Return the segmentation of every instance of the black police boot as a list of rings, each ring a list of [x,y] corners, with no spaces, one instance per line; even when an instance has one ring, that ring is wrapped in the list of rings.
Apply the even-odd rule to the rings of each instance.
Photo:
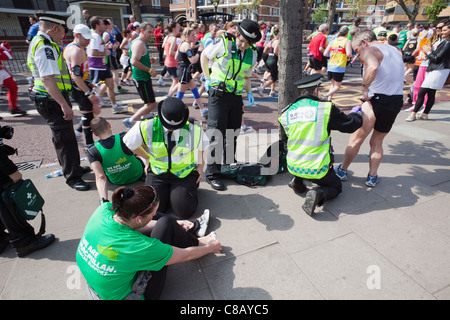
[[[309,215],[312,216],[312,215],[317,206],[319,206],[323,205],[325,199],[325,195],[322,189],[314,189],[307,192],[306,196],[305,201],[302,207],[305,212]]]
[[[297,177],[293,177],[293,178],[288,184],[289,187],[292,188],[295,192],[300,194],[303,193],[308,190],[306,186],[305,185],[303,180]]]
[[[225,190],[225,186],[221,180],[217,178],[212,178],[210,179],[206,178],[207,183],[211,185],[211,187],[215,190],[221,191]]]
[[[28,245],[24,247],[16,248],[16,250],[18,257],[24,257],[30,254],[35,251],[40,250],[45,248],[54,242],[55,238],[56,237],[52,234],[48,234],[48,235],[36,237],[34,241]]]
[[[71,184],[69,184],[69,186],[78,191],[85,191],[90,190],[90,185],[83,180],[81,179]]]

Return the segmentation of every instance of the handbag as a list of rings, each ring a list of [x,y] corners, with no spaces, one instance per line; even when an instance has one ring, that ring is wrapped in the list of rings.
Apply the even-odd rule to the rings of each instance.
[[[40,230],[39,234],[41,235],[45,233],[45,217],[42,209],[45,202],[33,183],[30,179],[25,179],[9,185],[2,194],[2,198],[10,211],[15,213],[19,221],[35,219],[40,211],[42,216]]]

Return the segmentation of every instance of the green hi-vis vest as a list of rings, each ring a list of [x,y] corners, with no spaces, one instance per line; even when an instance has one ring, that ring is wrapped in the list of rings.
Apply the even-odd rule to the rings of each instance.
[[[119,185],[132,184],[142,177],[144,170],[141,162],[133,155],[128,155],[123,152],[121,143],[120,134],[116,134],[113,148],[110,149],[104,148],[98,141],[94,143],[102,158],[102,166],[106,175],[111,183]]]
[[[200,126],[193,124],[188,121],[180,131],[180,136],[178,141],[172,151],[171,156],[171,166],[169,169],[169,157],[167,148],[164,137],[164,130],[158,116],[151,119],[144,120],[140,122],[140,128],[142,136],[148,148],[149,160],[153,174],[159,175],[163,173],[170,172],[180,178],[184,178],[197,168],[195,161],[195,150],[198,149],[202,135],[202,130]]]
[[[29,49],[27,60],[29,68],[31,71],[34,78],[34,85],[33,90],[45,93],[48,93],[42,81],[34,60],[35,53],[37,48],[44,44],[47,45],[51,45],[56,51],[58,55],[57,59],[58,65],[60,71],[60,75],[55,77],[56,82],[59,90],[66,92],[70,92],[72,89],[72,81],[66,64],[64,60],[60,49],[57,43],[53,42],[42,36],[35,36],[30,45],[30,51]]]
[[[216,86],[223,81],[226,85],[227,91],[241,96],[244,87],[245,79],[244,71],[251,69],[256,62],[257,56],[256,50],[252,48],[247,49],[241,61],[236,45],[236,40],[230,36],[223,35],[222,37],[225,47],[225,54],[219,58],[215,58],[212,67],[212,72],[210,76],[211,80],[211,87]]]
[[[305,98],[297,101],[290,106],[281,116],[279,120],[285,131],[288,138],[287,146],[288,152],[286,157],[288,170],[292,175],[307,179],[319,179],[325,176],[330,167],[330,154],[331,138],[328,132],[328,126],[332,104],[331,102],[323,102]]]
[[[141,70],[137,68],[130,62],[131,69],[132,71],[132,78],[138,81],[147,81],[151,79],[151,75],[147,72]],[[146,45],[144,44],[146,50],[146,54],[141,57],[140,62],[145,66],[149,68],[151,68],[150,57],[150,55]],[[139,38],[138,38],[134,40],[130,46],[129,50],[129,54],[130,60],[131,62],[132,54],[132,44],[136,41],[143,41]]]

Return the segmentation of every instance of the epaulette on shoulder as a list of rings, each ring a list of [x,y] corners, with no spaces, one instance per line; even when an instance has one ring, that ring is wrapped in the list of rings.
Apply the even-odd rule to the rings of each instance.
[[[233,34],[226,32],[224,33],[224,37],[228,39],[229,40],[236,40],[236,38]]]
[[[139,121],[151,119],[158,116],[159,115],[155,112],[152,112],[152,113],[142,116]]]

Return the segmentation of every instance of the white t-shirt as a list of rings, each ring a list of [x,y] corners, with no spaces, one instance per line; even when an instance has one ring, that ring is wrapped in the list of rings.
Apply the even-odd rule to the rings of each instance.
[[[385,44],[374,44],[373,46],[379,49],[383,55],[383,59],[379,67],[375,78],[369,86],[369,97],[371,97],[375,94],[394,95],[403,95],[404,77],[404,66],[402,56],[395,47]]]
[[[54,47],[50,45],[42,44],[35,49],[34,61],[40,77],[43,77],[52,75],[57,76],[62,75],[58,65],[58,59],[59,55],[57,51]],[[53,40],[45,33],[41,31],[37,32],[37,36],[41,35],[51,41]],[[28,49],[31,50],[31,45]]]
[[[87,46],[86,51],[88,57],[89,65],[89,69],[94,70],[106,70],[106,67],[103,62],[104,58],[105,57],[97,57],[92,55],[92,51],[95,50],[102,53],[105,52],[105,47],[102,39],[100,35],[99,35],[95,32],[90,32],[93,37],[90,41],[89,45]]]

